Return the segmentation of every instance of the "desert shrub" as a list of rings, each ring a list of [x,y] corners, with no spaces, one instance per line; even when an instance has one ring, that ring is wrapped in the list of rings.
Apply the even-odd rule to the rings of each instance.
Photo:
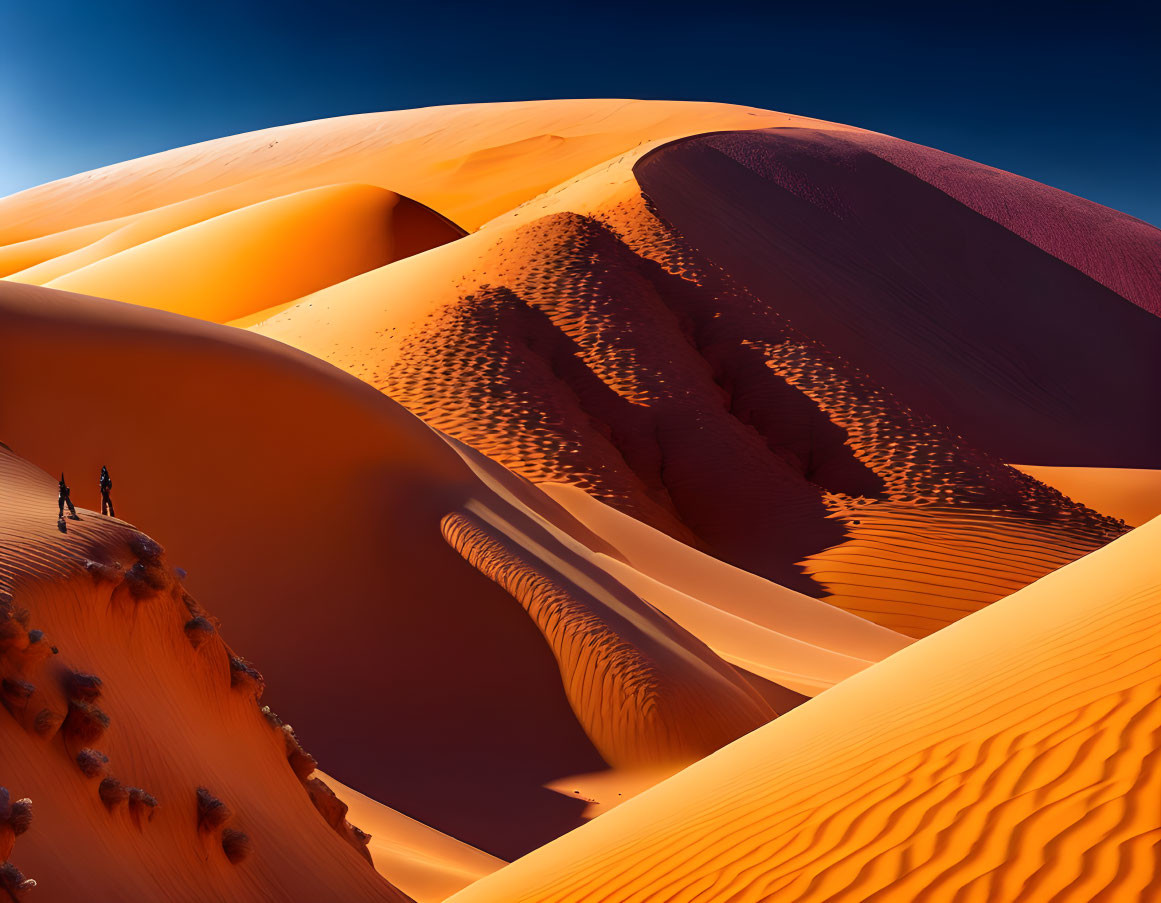
[[[367,846],[372,836],[355,825],[350,825],[352,834],[358,843],[363,846]]]
[[[214,625],[206,618],[202,616],[197,616],[186,622],[184,629],[186,635],[192,645],[196,649],[215,632]]]
[[[152,820],[154,810],[158,805],[157,799],[151,794],[141,788],[133,787],[128,789],[129,810],[138,826],[144,821]]]
[[[213,796],[206,787],[197,787],[197,824],[199,831],[210,832],[222,826],[231,816],[231,811],[222,801]]]
[[[119,804],[124,802],[129,798],[128,790],[115,778],[110,776],[104,778],[99,785],[98,791],[101,800],[111,810]]]
[[[42,708],[37,714],[34,720],[34,729],[37,734],[44,737],[54,733],[61,724],[63,720],[60,715],[48,708]]]
[[[0,886],[14,899],[17,895],[36,887],[36,881],[25,877],[17,866],[10,862],[4,862],[0,867]]]
[[[101,775],[105,772],[109,763],[108,757],[102,753],[92,748],[82,748],[75,758],[79,768],[86,777],[91,778]]]
[[[33,810],[32,801],[26,797],[12,803],[7,821],[16,836],[19,836],[27,831],[31,825],[33,816]]]
[[[62,676],[62,688],[67,696],[71,699],[92,703],[101,695],[102,680],[98,677],[84,672],[69,670]]]
[[[224,829],[221,840],[223,850],[230,862],[236,864],[244,859],[250,854],[252,847],[250,839],[244,832],[233,829]]]
[[[164,550],[156,541],[144,534],[138,533],[129,541],[129,549],[138,559],[151,564],[159,562]]]
[[[101,737],[110,724],[109,716],[91,703],[70,699],[68,705],[68,712],[61,727],[67,741],[72,741],[82,746],[88,746]]]
[[[158,563],[154,562],[138,561],[126,571],[124,581],[132,596],[136,599],[148,597],[164,589],[168,582],[168,578],[163,567]]]
[[[260,707],[260,711],[264,718],[276,729],[282,729],[286,724],[268,705]]]
[[[262,675],[251,663],[240,657],[231,655],[229,660],[231,672],[231,687],[249,687],[253,689],[256,698],[260,697],[264,689],[264,679]]]

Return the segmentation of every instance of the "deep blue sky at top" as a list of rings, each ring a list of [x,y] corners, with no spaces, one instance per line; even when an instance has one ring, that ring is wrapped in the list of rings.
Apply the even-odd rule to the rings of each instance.
[[[949,151],[1040,180],[1161,225],[1161,16],[1154,3],[959,4],[955,3],[742,3],[726,0],[667,3],[455,0],[451,2],[253,2],[249,0],[0,0],[0,195],[99,166],[190,143],[283,123],[361,112],[476,101],[598,96],[714,100],[758,106],[863,126]]]

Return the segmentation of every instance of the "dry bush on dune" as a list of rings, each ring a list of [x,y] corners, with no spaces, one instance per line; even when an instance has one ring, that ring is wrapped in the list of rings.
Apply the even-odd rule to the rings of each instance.
[[[71,741],[80,746],[88,746],[101,737],[110,724],[109,716],[96,706],[91,703],[70,699],[68,705],[68,712],[61,727],[67,744]]]
[[[206,618],[202,616],[196,616],[185,623],[184,631],[192,646],[196,649],[200,647],[215,631],[214,625]]]
[[[119,804],[127,801],[129,794],[126,788],[115,778],[110,776],[103,779],[99,787],[99,797],[111,811]]]
[[[4,862],[0,867],[0,885],[14,900],[19,894],[36,887],[36,881],[25,877],[18,867],[10,862]]]
[[[73,670],[69,670],[62,676],[62,688],[69,699],[92,703],[100,696],[102,683],[100,678],[91,674]]]
[[[150,821],[158,804],[157,799],[151,794],[141,788],[131,787],[128,791],[129,811],[138,827],[142,826],[143,822]]]
[[[231,811],[222,801],[213,796],[211,792],[205,787],[197,787],[197,826],[199,831],[208,832],[215,830],[223,825],[231,816]]]
[[[246,858],[252,850],[252,846],[249,836],[241,831],[233,829],[225,829],[222,833],[222,848],[230,862],[236,864]]]
[[[109,765],[109,758],[98,750],[86,747],[80,750],[75,758],[80,769],[85,776],[91,778],[103,775]]]

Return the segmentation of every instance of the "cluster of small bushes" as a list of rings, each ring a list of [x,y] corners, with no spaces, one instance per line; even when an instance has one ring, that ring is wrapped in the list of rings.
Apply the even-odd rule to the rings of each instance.
[[[237,688],[251,689],[256,699],[260,698],[264,690],[265,684],[262,674],[248,661],[240,657],[231,654],[229,659],[231,678],[231,686]]]
[[[250,837],[241,830],[223,827],[232,818],[232,812],[226,804],[217,798],[206,787],[198,787],[196,792],[197,798],[197,827],[199,832],[210,835],[221,828],[220,842],[225,855],[232,864],[237,864],[247,857],[252,849]]]
[[[32,803],[28,798],[13,801],[7,787],[0,787],[0,844],[3,854],[3,861],[0,865],[0,886],[14,899],[20,894],[36,886],[36,881],[25,877],[19,868],[6,857],[11,853],[16,838],[25,833],[31,826],[33,814]]]
[[[110,723],[110,717],[94,704],[100,696],[102,681],[94,675],[67,669],[61,677],[61,686],[68,700],[68,710],[61,727],[66,746],[89,747],[105,733]]]

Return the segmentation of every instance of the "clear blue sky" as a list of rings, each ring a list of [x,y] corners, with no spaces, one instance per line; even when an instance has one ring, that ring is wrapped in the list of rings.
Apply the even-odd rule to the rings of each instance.
[[[1161,18],[1156,3],[971,4],[846,2],[740,3],[724,0],[665,3],[486,2],[272,3],[170,0],[0,0],[0,195],[66,175],[168,148],[277,124],[369,111],[472,101],[601,96],[716,100],[764,107],[869,127],[1029,176],[1161,225]]]

